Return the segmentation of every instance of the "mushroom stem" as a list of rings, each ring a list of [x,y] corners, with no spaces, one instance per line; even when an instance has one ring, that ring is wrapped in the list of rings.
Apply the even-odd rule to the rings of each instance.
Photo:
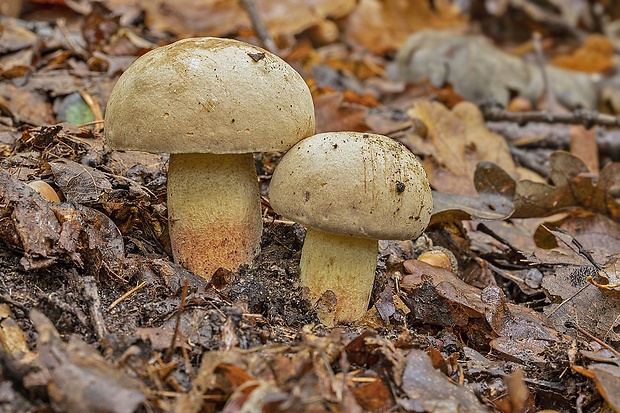
[[[339,323],[356,321],[364,315],[368,306],[374,282],[378,250],[378,241],[369,239],[332,234],[308,227],[302,251],[300,266],[301,285],[309,288],[309,293],[312,304],[316,303],[327,290],[331,290],[337,299],[335,313],[324,309],[325,306],[319,306],[317,313],[321,322],[329,327]]]
[[[168,175],[168,205],[169,229],[174,261],[197,275],[210,279],[214,272],[220,267],[235,271],[243,264],[251,264],[259,250],[262,227],[259,187],[252,153],[231,155],[227,154],[171,154]]]

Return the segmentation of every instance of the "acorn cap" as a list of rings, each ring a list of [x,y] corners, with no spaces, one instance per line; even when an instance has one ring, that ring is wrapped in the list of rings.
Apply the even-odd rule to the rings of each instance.
[[[314,135],[299,142],[283,156],[272,177],[269,194],[271,206],[282,216],[312,228],[335,234],[374,239],[413,239],[418,237],[428,225],[433,207],[430,187],[425,171],[415,156],[401,144],[385,136],[352,132],[333,132]]]
[[[236,40],[213,38],[189,38],[150,51],[135,61],[122,75],[114,87],[107,105],[105,120],[105,134],[111,149],[132,150],[162,153],[242,153],[264,151],[284,151],[301,139],[314,133],[314,109],[310,91],[301,76],[289,65],[278,57],[260,48]]]

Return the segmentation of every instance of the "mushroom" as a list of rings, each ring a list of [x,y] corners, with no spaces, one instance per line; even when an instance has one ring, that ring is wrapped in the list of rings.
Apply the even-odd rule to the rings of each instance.
[[[350,132],[334,132],[314,135],[299,142],[284,155],[273,174],[269,192],[271,206],[282,216],[308,226],[300,263],[301,285],[308,288],[311,301],[315,304],[329,289],[336,297],[335,311],[321,311],[322,306],[316,306],[319,319],[326,325],[355,321],[361,318],[367,310],[373,286],[377,259],[379,239],[416,239],[429,223],[432,210],[431,190],[425,171],[415,156],[401,144],[385,136]]]
[[[59,197],[55,190],[47,183],[41,180],[36,180],[26,184],[31,188],[41,195],[45,199],[49,202],[61,203]]]
[[[168,195],[169,229],[174,260],[192,272],[208,279],[220,267],[235,271],[241,264],[250,264],[259,250],[262,225],[259,187],[252,152],[265,151],[285,151],[301,139],[314,133],[314,109],[310,92],[302,77],[290,66],[278,57],[260,48],[236,40],[213,38],[190,38],[152,50],[135,61],[121,76],[111,92],[105,114],[105,134],[110,148],[120,150],[134,150],[170,154],[168,174]]]

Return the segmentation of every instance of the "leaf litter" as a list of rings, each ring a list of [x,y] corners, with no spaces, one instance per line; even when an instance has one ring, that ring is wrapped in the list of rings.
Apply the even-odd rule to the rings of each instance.
[[[391,135],[421,157],[433,187],[435,208],[432,224],[420,240],[382,243],[371,305],[361,322],[330,329],[320,325],[297,280],[304,229],[273,214],[266,197],[270,177],[281,153],[257,155],[265,221],[262,251],[254,265],[233,273],[221,268],[209,283],[171,262],[166,217],[166,155],[109,151],[102,137],[101,122],[107,98],[118,76],[139,54],[187,35],[228,35],[258,44],[263,40],[252,28],[248,14],[237,2],[161,2],[61,2],[44,21],[39,6],[29,6],[19,19],[0,21],[0,131],[2,138],[0,184],[0,273],[0,335],[2,376],[0,406],[19,411],[50,408],[59,411],[465,411],[599,410],[607,404],[618,411],[618,357],[605,353],[596,337],[617,348],[617,190],[617,157],[610,151],[600,167],[577,148],[553,153],[534,138],[525,151],[492,127],[476,104],[500,103],[516,109],[515,94],[539,110],[542,96],[553,92],[562,106],[596,108],[597,90],[587,72],[597,72],[606,79],[600,97],[613,104],[614,75],[608,72],[613,35],[583,37],[578,45],[563,40],[596,25],[569,7],[547,10],[527,0],[502,6],[486,0],[486,15],[460,9],[458,2],[392,1],[301,1],[285,4],[256,0],[257,11],[274,37],[280,53],[306,78],[315,99],[317,131],[346,130],[372,131]],[[551,65],[534,64],[533,48],[514,27],[537,27],[549,41],[542,43]],[[450,270],[415,260],[421,253],[441,247],[452,256]],[[42,179],[60,194],[61,203],[48,202],[25,184]],[[503,40],[492,27],[512,22]],[[462,35],[478,22],[485,36]],[[583,132],[579,146],[590,143],[596,134]],[[620,10],[600,4],[611,17],[620,18]],[[526,134],[536,130],[522,122]]]

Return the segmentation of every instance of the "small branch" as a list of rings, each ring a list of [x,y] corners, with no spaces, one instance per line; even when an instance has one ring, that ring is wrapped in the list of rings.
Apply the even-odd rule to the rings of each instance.
[[[239,0],[242,6],[248,14],[255,31],[263,46],[269,51],[275,54],[279,51],[273,39],[269,33],[256,8],[255,4],[253,0]]]
[[[173,353],[177,338],[180,334],[180,323],[181,315],[184,309],[188,291],[188,281],[186,280],[182,291],[181,302],[180,300],[179,308],[177,311],[177,316],[174,330],[169,348],[166,351],[163,358],[164,363],[169,363]]]
[[[97,285],[94,277],[90,276],[83,277],[83,296],[87,299],[92,324],[98,339],[101,340],[105,338],[106,332],[105,322],[102,315],[100,298],[99,297]]]
[[[109,306],[108,311],[111,310],[117,305],[132,294],[141,288],[142,288],[147,285],[146,281],[145,281],[130,290],[124,294],[116,300]]]
[[[542,48],[542,38],[541,33],[535,32],[532,38],[532,42],[534,47],[536,62],[540,69],[543,82],[543,95],[545,99],[547,109],[554,113],[557,112],[558,105],[555,97],[549,83],[546,67],[546,63],[544,58],[544,54]]]
[[[596,125],[604,127],[620,127],[620,117],[587,110],[576,110],[570,113],[529,112],[511,112],[495,107],[483,107],[482,112],[486,121],[505,121],[517,123],[522,126],[530,122],[561,124],[582,125],[589,129]]]

